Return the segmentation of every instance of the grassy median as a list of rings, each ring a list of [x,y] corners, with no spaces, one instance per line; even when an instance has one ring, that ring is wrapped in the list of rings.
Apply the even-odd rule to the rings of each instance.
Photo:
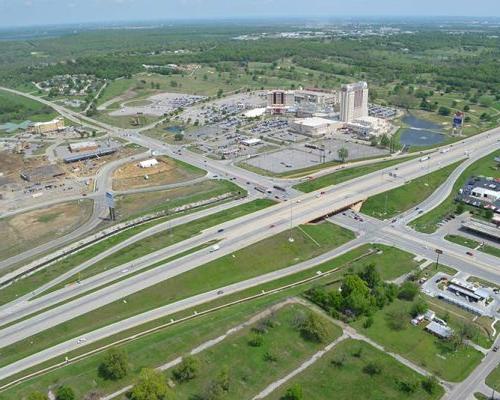
[[[455,198],[459,190],[471,176],[487,176],[498,177],[499,175],[497,163],[494,161],[495,157],[500,157],[500,149],[489,155],[480,159],[471,165],[462,173],[453,186],[452,192],[439,206],[411,222],[410,225],[419,232],[432,233],[438,229],[438,224],[448,216],[452,214],[456,211],[456,207]],[[476,213],[479,209],[471,206],[464,205],[465,209]]]
[[[458,162],[451,165],[410,181],[402,186],[396,188],[383,193],[378,194],[369,198],[362,205],[361,212],[376,218],[383,219],[389,219],[419,204],[432,194],[440,185],[444,183],[450,174],[462,163]]]
[[[416,157],[407,157],[377,162],[372,164],[355,167],[350,167],[310,180],[298,184],[292,187],[298,190],[307,193],[324,188],[325,187],[339,184],[361,176],[369,174],[385,168],[387,168],[410,160]]]

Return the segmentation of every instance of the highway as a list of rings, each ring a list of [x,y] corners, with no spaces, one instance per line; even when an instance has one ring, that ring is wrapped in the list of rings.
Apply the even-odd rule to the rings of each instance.
[[[432,196],[418,207],[426,212],[434,208],[448,196],[457,177],[471,163],[499,148],[500,127],[490,131],[448,146],[446,152],[435,151],[430,153],[431,162],[421,162],[416,159],[309,194],[300,194],[288,188],[290,200],[260,211],[206,230],[202,234],[159,251],[144,258],[91,277],[74,286],[68,287],[29,302],[24,298],[0,309],[4,313],[0,319],[2,324],[14,321],[24,316],[29,318],[0,330],[0,347],[6,346],[84,314],[177,275],[193,269],[290,228],[342,210],[369,197],[403,185],[411,180],[461,160],[465,161]],[[440,262],[470,274],[500,284],[498,258],[478,252],[473,258],[466,255],[463,247],[446,241],[438,235],[424,235],[413,231],[405,225],[418,216],[418,210],[409,210],[394,223],[365,218],[363,223],[340,214],[332,217],[332,221],[360,232],[358,238],[341,247],[316,258],[287,268],[230,285],[222,289],[227,294],[239,291],[300,271],[311,268],[323,261],[344,253],[364,243],[376,242],[392,245],[427,259],[434,259],[436,247],[445,250]],[[69,119],[104,129],[108,132],[155,151],[197,166],[223,178],[234,178],[240,186],[255,185],[271,187],[281,180],[261,176],[226,163],[221,163],[141,135],[140,131],[122,130],[80,115],[40,98],[4,88],[4,89],[47,104]],[[217,298],[219,288],[140,314],[86,334],[86,345],[126,329]],[[25,369],[84,345],[75,338],[0,369],[0,380]],[[220,240],[220,250],[212,253],[205,249],[150,269],[146,268],[156,262],[212,240]],[[97,191],[92,194],[98,209],[102,206],[103,194],[109,186],[109,179],[113,166],[109,165],[101,171]],[[100,287],[124,276],[123,270],[133,265],[136,270],[143,268],[148,270],[105,287]],[[482,377],[486,370],[471,375],[471,382],[464,389],[470,390]],[[487,358],[488,368],[499,360]],[[46,311],[42,310],[64,301],[68,302]],[[93,220],[97,221],[99,210],[95,210]],[[35,250],[31,255],[21,255],[25,259],[37,254]],[[41,314],[29,317],[34,311]],[[97,290],[91,294],[84,294],[90,290]],[[397,176],[390,176],[389,172],[395,172]]]
[[[283,203],[230,222],[230,227],[224,233],[221,243],[221,249],[217,252],[209,253],[205,250],[187,256],[167,264],[164,268],[158,267],[99,290],[90,295],[82,297],[4,329],[0,334],[0,346],[7,345],[102,306],[176,275],[185,272],[219,257],[288,229],[290,225],[290,214],[293,215],[292,225],[302,224],[341,209],[375,194],[400,186],[407,181],[450,164],[463,157],[465,144],[461,144],[446,153],[433,153],[434,164],[424,166],[417,159],[398,165],[398,178],[388,179],[387,171],[379,171],[324,190],[324,194],[314,193],[307,194],[297,197],[293,202]],[[478,256],[475,260],[467,260],[466,256],[453,251],[445,253],[450,265],[471,270],[477,275],[486,279],[493,277],[497,267],[497,260],[487,255]],[[413,243],[411,251],[420,248],[432,254],[435,245],[418,238],[417,244]],[[483,144],[486,151],[490,151],[497,140],[498,133],[484,135]],[[200,237],[208,241],[215,237],[205,234]],[[404,239],[399,231],[395,233],[399,241]]]

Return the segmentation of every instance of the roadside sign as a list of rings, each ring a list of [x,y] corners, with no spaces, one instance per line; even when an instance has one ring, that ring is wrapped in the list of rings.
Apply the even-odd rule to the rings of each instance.
[[[106,205],[110,208],[115,208],[114,197],[113,193],[109,192],[106,192],[105,198],[106,202]]]

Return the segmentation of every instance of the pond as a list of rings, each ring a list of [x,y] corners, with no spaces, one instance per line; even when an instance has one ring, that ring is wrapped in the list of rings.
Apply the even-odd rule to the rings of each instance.
[[[422,119],[410,114],[401,119],[409,127],[403,128],[400,138],[400,143],[404,145],[413,146],[428,146],[443,143],[446,137],[442,132],[442,128],[440,125],[427,120]]]

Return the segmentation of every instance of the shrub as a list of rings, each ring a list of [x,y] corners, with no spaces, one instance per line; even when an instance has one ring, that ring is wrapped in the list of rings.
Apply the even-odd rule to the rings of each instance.
[[[262,335],[260,334],[254,334],[250,339],[248,342],[249,345],[253,347],[259,347],[263,345],[264,339]]]
[[[434,376],[428,376],[421,381],[422,388],[428,393],[431,394],[435,393],[438,387],[439,387],[439,383],[436,377]]]
[[[418,285],[413,282],[411,282],[407,281],[402,284],[398,294],[398,298],[404,300],[409,301],[413,301],[413,300],[418,293]]]
[[[373,317],[369,316],[371,317],[366,318],[366,319],[363,324],[363,326],[366,330],[367,329],[373,325],[373,321],[374,323]]]
[[[195,378],[199,368],[199,361],[195,358],[191,356],[183,357],[181,362],[172,372],[173,377],[176,381],[181,382],[185,382],[191,380]]]
[[[296,384],[291,387],[287,389],[286,393],[281,397],[281,400],[302,400],[303,398],[303,394],[302,387],[298,384]]]
[[[60,386],[56,391],[56,400],[75,400],[76,398],[74,392],[70,387],[66,386]]]
[[[363,368],[363,372],[371,376],[378,375],[382,372],[382,367],[379,363],[375,362],[370,362]]]

